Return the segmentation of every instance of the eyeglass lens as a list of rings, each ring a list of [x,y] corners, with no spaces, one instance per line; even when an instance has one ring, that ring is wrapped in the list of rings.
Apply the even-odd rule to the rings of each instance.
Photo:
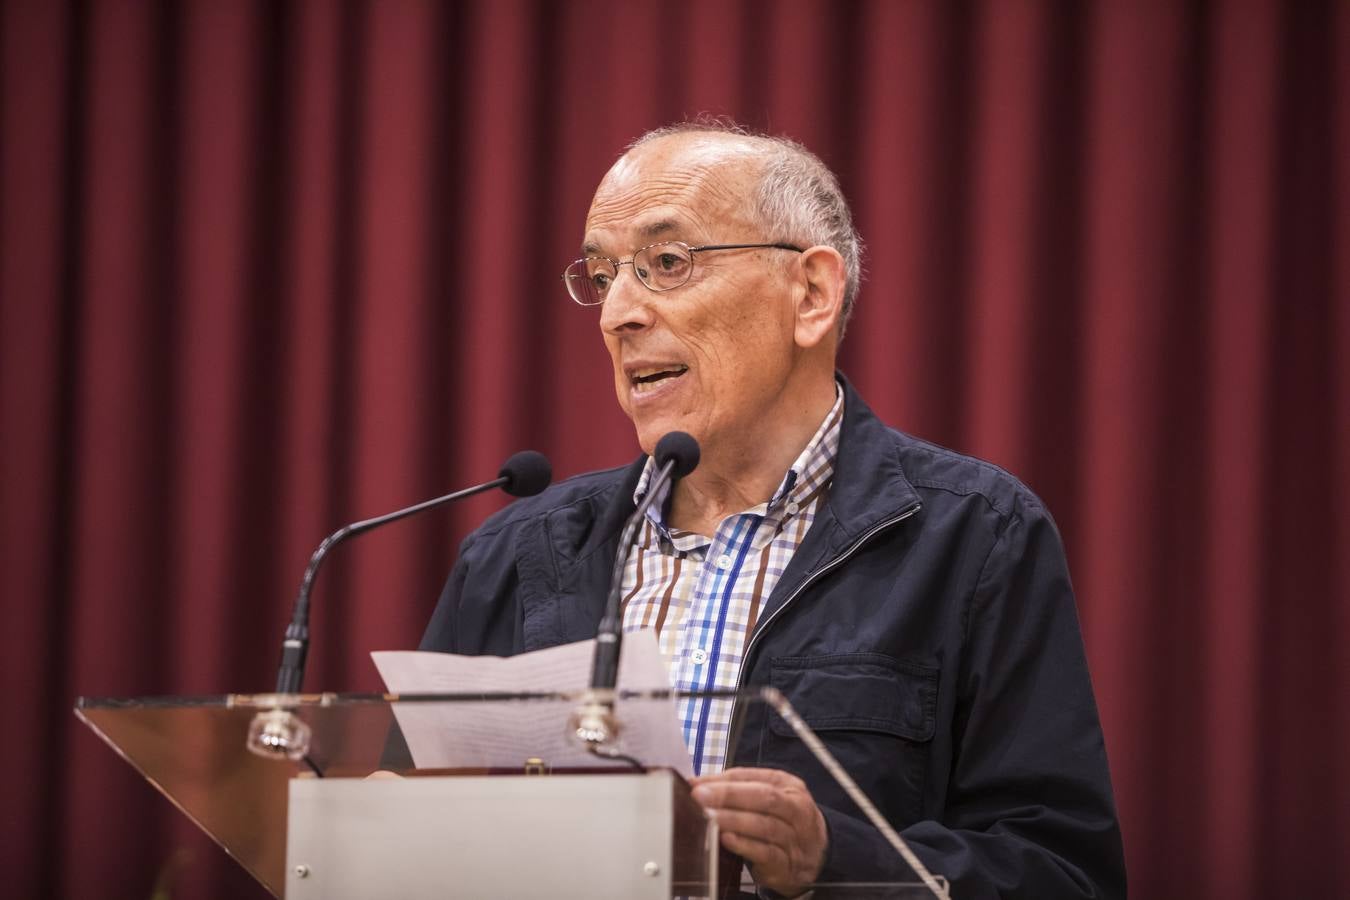
[[[634,255],[631,263],[637,276],[647,288],[658,292],[671,290],[686,283],[692,274],[692,255],[682,243],[668,242],[643,248]],[[576,301],[585,305],[595,305],[603,302],[613,281],[617,276],[617,268],[612,260],[602,257],[592,257],[575,261],[566,270],[565,279],[569,292]]]

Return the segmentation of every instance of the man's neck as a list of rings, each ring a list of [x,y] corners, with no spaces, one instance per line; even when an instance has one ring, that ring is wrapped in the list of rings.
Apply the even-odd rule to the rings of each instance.
[[[705,447],[697,469],[676,485],[667,519],[671,527],[711,536],[724,518],[767,502],[779,487],[789,468],[811,440],[836,400],[836,387],[832,377],[801,402],[799,408],[779,417],[768,428],[757,431],[751,440],[737,442],[736,446]]]

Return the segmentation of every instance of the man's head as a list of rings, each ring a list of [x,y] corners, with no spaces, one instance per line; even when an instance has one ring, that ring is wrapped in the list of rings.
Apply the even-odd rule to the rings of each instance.
[[[764,441],[794,438],[802,427],[819,424],[822,398],[833,396],[832,376],[837,345],[857,291],[859,244],[836,180],[818,159],[796,143],[701,123],[656,130],[635,141],[601,181],[587,219],[583,256],[616,259],[617,269],[602,264],[595,281],[604,288],[599,320],[613,363],[619,401],[636,426],[641,445],[650,452],[659,437],[675,429],[691,432],[710,453],[748,452]],[[676,245],[647,252],[630,264],[638,250],[665,241]],[[729,244],[780,245],[717,250],[697,248]]]

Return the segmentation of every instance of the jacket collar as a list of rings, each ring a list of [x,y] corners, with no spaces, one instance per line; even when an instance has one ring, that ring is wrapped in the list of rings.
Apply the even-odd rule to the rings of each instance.
[[[900,461],[901,437],[879,420],[841,373],[835,373],[844,390],[844,418],[833,480],[824,503],[811,527],[761,611],[758,622],[766,624],[810,575],[837,557],[873,528],[917,506],[920,502],[918,494],[903,472]]]
[[[918,503],[919,495],[905,475],[900,462],[901,437],[881,422],[841,373],[835,373],[845,393],[844,419],[834,477],[827,499],[828,516],[843,543],[850,543],[881,521]]]
[[[770,603],[770,607],[799,581],[878,524],[916,505],[920,498],[900,467],[900,436],[882,423],[841,373],[835,374],[844,391],[844,417],[832,485],[811,529],[788,566]],[[626,519],[634,510],[633,494],[648,457],[644,455],[619,472],[618,480],[593,498],[596,508],[592,527],[578,548],[563,535],[554,535],[553,546],[560,582],[563,589],[606,581],[618,550],[618,536]],[[602,598],[607,584],[599,585]]]

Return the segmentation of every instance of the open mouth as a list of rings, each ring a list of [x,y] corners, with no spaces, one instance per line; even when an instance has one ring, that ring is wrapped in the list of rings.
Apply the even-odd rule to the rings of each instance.
[[[670,367],[639,369],[630,374],[630,381],[634,388],[635,392],[639,393],[649,390],[662,383],[683,376],[688,370],[688,366],[678,364]]]

